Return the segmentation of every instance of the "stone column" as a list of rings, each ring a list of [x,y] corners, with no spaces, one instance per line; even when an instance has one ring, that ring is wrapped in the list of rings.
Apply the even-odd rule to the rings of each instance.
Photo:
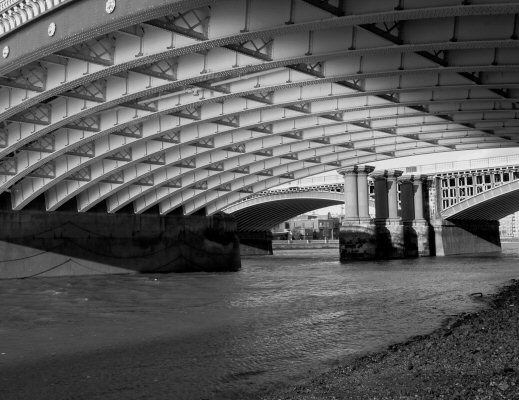
[[[370,221],[369,208],[369,190],[367,178],[369,173],[373,172],[374,167],[365,165],[367,166],[359,166],[357,171],[358,197],[358,215],[360,221]]]
[[[373,171],[374,168],[370,166],[356,166],[337,171],[344,176],[345,188],[344,186],[345,200],[345,217],[340,228],[340,235],[339,239],[340,247],[340,258],[341,262],[346,262],[350,260],[371,260],[377,257],[377,251],[376,228],[369,215],[369,195],[367,177],[368,173]]]
[[[402,221],[406,223],[415,220],[415,197],[413,181],[413,177],[407,176],[400,179],[401,203],[401,215]]]
[[[375,228],[376,250],[376,258],[383,259],[400,258],[404,258],[404,227],[398,217],[397,211],[398,203],[397,178],[403,173],[400,171],[390,170],[374,171],[371,176],[375,181],[375,199],[376,213]]]
[[[387,179],[388,213],[388,218],[394,221],[398,219],[398,192],[397,188],[398,182],[398,177],[402,175],[402,171],[392,170],[387,171]]]
[[[381,172],[375,172],[370,176],[374,179],[375,199],[375,211],[377,220],[386,220],[388,217],[388,206],[387,187],[387,183],[386,170]]]
[[[339,170],[338,173],[344,176],[344,190],[345,212],[345,220],[347,221],[358,220],[358,200],[357,187],[358,189],[357,180],[357,167],[350,167],[343,169]]]
[[[414,220],[418,222],[422,222],[425,220],[424,215],[423,192],[424,182],[427,178],[426,174],[425,176],[420,175],[420,176],[413,177],[414,201]]]

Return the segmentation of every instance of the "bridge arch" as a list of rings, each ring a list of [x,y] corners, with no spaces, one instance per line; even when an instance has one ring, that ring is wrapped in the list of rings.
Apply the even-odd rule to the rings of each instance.
[[[513,213],[519,211],[519,204],[518,200],[519,192],[519,179],[493,188],[482,193],[478,194],[442,211],[441,214],[443,218],[451,220],[483,220],[496,221]]]
[[[302,214],[325,207],[344,204],[344,194],[335,192],[304,192],[300,193],[293,193],[271,194],[267,196],[258,197],[238,203],[226,209],[225,212],[229,213],[235,217],[240,231],[266,231],[283,222]]]

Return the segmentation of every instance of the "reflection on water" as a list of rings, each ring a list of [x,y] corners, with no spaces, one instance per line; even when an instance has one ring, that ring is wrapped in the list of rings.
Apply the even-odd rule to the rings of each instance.
[[[40,385],[54,385],[53,399],[68,398],[72,386],[80,384],[83,398],[137,398],[152,390],[154,399],[210,399],[243,398],[244,394],[302,377],[310,370],[318,371],[347,356],[432,330],[447,316],[479,307],[467,296],[473,292],[489,293],[511,278],[519,278],[518,258],[512,254],[496,257],[445,257],[345,264],[339,264],[337,250],[333,250],[278,251],[275,256],[246,258],[240,272],[215,274],[203,273],[143,276],[110,276],[0,281],[0,372],[6,385],[22,385],[6,371],[24,370],[30,375],[33,389],[36,394]],[[78,380],[85,376],[92,377],[93,385]],[[41,365],[45,365],[54,372],[42,373]],[[67,359],[67,368],[54,360]]]

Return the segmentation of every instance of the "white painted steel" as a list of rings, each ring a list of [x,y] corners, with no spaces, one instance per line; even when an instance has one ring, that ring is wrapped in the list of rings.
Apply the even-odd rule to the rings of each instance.
[[[13,208],[19,210],[43,194],[50,212],[75,198],[82,213],[104,202],[109,213],[131,205],[138,214],[156,206],[163,215],[181,207],[186,215],[205,208],[208,215],[229,206],[252,193],[342,167],[403,156],[458,150],[517,146],[519,83],[518,1],[495,2],[488,0],[469,6],[453,0],[440,0],[402,5],[400,1],[347,1],[342,14],[336,10],[337,3],[299,0],[226,0],[205,2],[212,6],[182,11],[182,25],[172,25],[179,12],[124,26],[123,7],[116,7],[111,15],[121,20],[117,31],[95,38],[91,36],[16,67],[0,65],[0,192],[10,191]],[[23,20],[12,34],[23,34]],[[66,12],[65,6],[54,12]]]

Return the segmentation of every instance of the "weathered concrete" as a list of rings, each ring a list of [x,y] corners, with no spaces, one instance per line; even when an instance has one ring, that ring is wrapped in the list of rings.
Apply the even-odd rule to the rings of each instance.
[[[375,259],[377,251],[377,244],[376,225],[369,223],[354,225],[355,224],[344,225],[340,227],[340,235],[339,239],[340,257],[340,262],[346,262],[350,260],[366,260]]]
[[[427,221],[415,222],[403,222],[404,246],[404,257],[408,258],[415,257],[421,257],[434,255],[434,238],[430,237],[435,234],[432,228]]]
[[[458,220],[454,221],[437,219],[431,222],[434,230],[436,253],[437,256],[464,254],[474,254],[500,252],[501,247],[498,221],[482,221]]]
[[[404,258],[404,226],[399,222],[394,222],[378,221],[374,222],[361,224],[346,224],[340,227],[340,258],[341,262],[346,262],[350,260],[366,260],[383,259]]]
[[[253,255],[273,255],[272,242],[272,235],[271,231],[239,231],[238,234],[240,242],[240,253],[242,256]]]
[[[20,212],[0,211],[0,278],[14,278],[32,276],[66,275],[92,273],[151,272],[155,273],[201,271],[221,271],[236,270],[240,268],[239,242],[236,232],[236,224],[230,216],[222,214],[209,217],[202,216],[150,215],[59,212],[26,211]]]

